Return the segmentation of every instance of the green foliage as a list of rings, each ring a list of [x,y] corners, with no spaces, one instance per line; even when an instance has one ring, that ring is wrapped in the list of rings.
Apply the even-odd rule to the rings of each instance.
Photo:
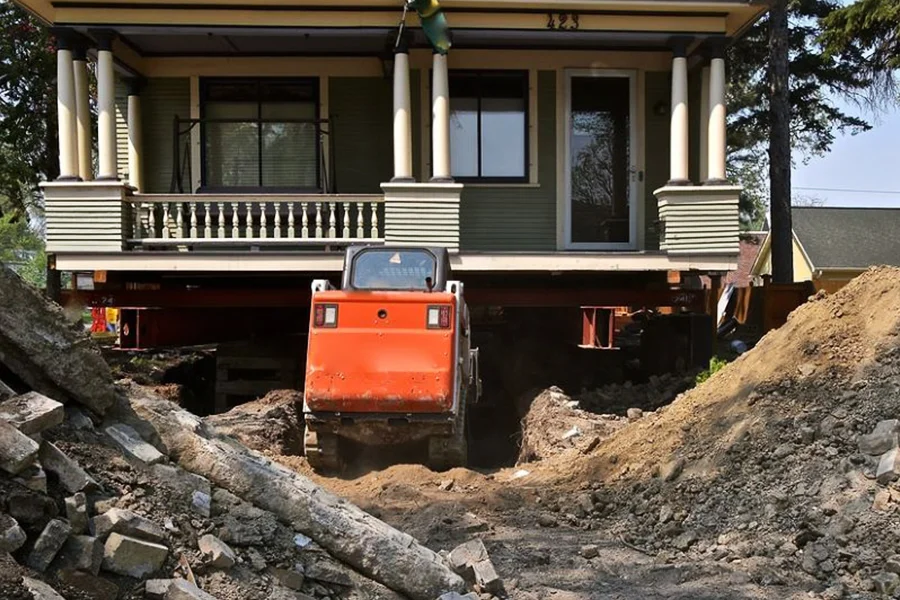
[[[727,365],[729,361],[723,358],[717,356],[713,356],[710,361],[709,367],[705,370],[698,374],[695,381],[697,385],[703,383]]]
[[[7,199],[0,207],[0,211],[14,213],[23,218],[36,203],[38,182],[57,177],[59,171],[57,147],[56,94],[55,86],[56,66],[54,47],[47,28],[19,7],[6,0],[0,0],[0,69],[0,135],[0,197]]]
[[[47,263],[43,240],[28,224],[25,219],[10,211],[0,217],[0,263],[14,270],[25,280],[35,286],[41,288],[46,284],[46,267]]]

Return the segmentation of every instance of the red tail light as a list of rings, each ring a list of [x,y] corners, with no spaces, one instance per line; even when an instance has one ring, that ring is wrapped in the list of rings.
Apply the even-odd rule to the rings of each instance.
[[[338,306],[334,304],[316,304],[314,307],[314,327],[325,327],[332,328],[337,327],[337,322]]]
[[[451,307],[448,305],[441,305],[439,306],[429,306],[427,310],[427,327],[431,329],[448,329],[451,325]]]

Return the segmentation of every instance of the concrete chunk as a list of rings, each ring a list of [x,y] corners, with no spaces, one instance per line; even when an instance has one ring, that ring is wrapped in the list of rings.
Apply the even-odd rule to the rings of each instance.
[[[21,472],[15,481],[27,488],[45,494],[47,493],[47,481],[46,472],[41,468],[39,464],[33,464]]]
[[[74,535],[68,539],[54,562],[55,570],[69,569],[87,572],[98,576],[104,557],[104,546],[102,541],[96,537],[81,535]]]
[[[473,539],[457,547],[449,553],[449,563],[452,570],[461,575],[470,579],[474,579],[473,564],[489,559],[489,555],[481,539]]]
[[[165,532],[159,525],[126,509],[112,508],[106,512],[96,517],[91,520],[91,530],[94,535],[100,538],[105,538],[112,533],[116,533],[153,542],[162,542],[165,538]]]
[[[117,585],[107,580],[87,572],[79,571],[71,569],[63,569],[58,574],[59,581],[70,589],[81,591],[82,597],[86,597],[92,600],[117,600],[119,593],[119,589]]]
[[[48,567],[57,554],[62,548],[71,532],[71,528],[66,522],[59,519],[53,519],[46,526],[38,538],[33,549],[27,558],[26,564],[34,570],[42,572]]]
[[[62,596],[57,593],[52,587],[45,583],[28,577],[22,577],[22,583],[31,593],[34,600],[65,600]]]
[[[501,591],[503,587],[502,581],[496,571],[491,561],[487,559],[478,562],[472,565],[475,577],[475,582],[482,590],[493,594]]]
[[[884,453],[880,458],[876,473],[876,479],[880,484],[885,485],[894,481],[900,478],[900,449],[896,447]]]
[[[437,600],[479,600],[479,596],[473,592],[462,595],[457,592],[448,592],[441,595]]]
[[[64,418],[64,405],[37,392],[30,392],[25,394],[8,399],[0,404],[0,420],[6,420],[24,434],[30,436],[61,424]]]
[[[23,545],[27,538],[25,532],[14,518],[5,514],[0,514],[0,552],[14,553]]]
[[[5,421],[0,421],[0,468],[10,474],[17,475],[33,464],[38,455],[39,445],[33,440]]]
[[[216,568],[227,569],[234,565],[236,561],[236,557],[234,551],[226,544],[216,537],[210,534],[206,534],[199,538],[198,542],[198,546],[201,552],[209,557],[211,565]]]
[[[14,491],[7,496],[7,509],[9,514],[19,522],[38,527],[43,527],[52,518],[58,516],[58,508],[54,501],[47,496],[25,491]]]
[[[67,518],[69,521],[73,534],[84,534],[88,529],[89,522],[87,510],[87,500],[84,492],[80,492],[64,500]]]
[[[64,488],[70,493],[74,493],[99,487],[96,482],[74,461],[52,443],[45,441],[40,446],[39,458],[44,469],[56,475]]]
[[[860,452],[867,455],[876,456],[883,454],[898,446],[898,432],[900,432],[900,422],[896,418],[879,422],[874,429],[872,433],[860,436],[858,443]]]
[[[152,579],[145,582],[144,598],[148,600],[164,600],[169,587],[176,581],[173,579]]]
[[[168,554],[168,547],[122,535],[118,533],[111,533],[104,547],[104,556],[102,568],[113,573],[140,579],[157,571],[163,566]]]
[[[216,600],[216,598],[187,581],[182,579],[178,579],[173,581],[166,593],[164,600]]]
[[[153,446],[142,439],[136,430],[125,424],[117,424],[106,428],[105,431],[122,449],[127,454],[133,458],[148,465],[152,465],[161,462],[166,457]]]

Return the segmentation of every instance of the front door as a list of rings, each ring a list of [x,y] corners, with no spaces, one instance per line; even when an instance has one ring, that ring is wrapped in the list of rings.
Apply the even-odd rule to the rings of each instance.
[[[632,181],[635,147],[634,115],[635,81],[633,73],[621,71],[573,71],[566,72],[566,242],[569,249],[634,249],[636,239],[636,189]]]

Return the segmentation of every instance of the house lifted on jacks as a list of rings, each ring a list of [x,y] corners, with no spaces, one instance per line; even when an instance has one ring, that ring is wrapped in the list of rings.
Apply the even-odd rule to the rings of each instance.
[[[766,8],[752,0],[444,0],[442,9],[453,35],[451,50],[436,52],[414,12],[399,32],[402,0],[265,0],[243,4],[230,0],[14,0],[51,27],[57,41],[60,179],[45,183],[48,252],[54,271],[75,274],[76,289],[61,290],[62,301],[121,307],[123,347],[149,347],[306,331],[312,280],[340,280],[345,246],[356,245],[447,247],[454,279],[463,280],[476,331],[482,307],[553,309],[574,343],[610,348],[612,307],[667,307],[703,313],[704,293],[688,285],[699,274],[717,275],[734,268],[738,251],[738,184],[726,180],[725,50]],[[87,62],[95,62],[97,98],[88,98]],[[92,99],[98,108],[97,140],[92,140]]]

